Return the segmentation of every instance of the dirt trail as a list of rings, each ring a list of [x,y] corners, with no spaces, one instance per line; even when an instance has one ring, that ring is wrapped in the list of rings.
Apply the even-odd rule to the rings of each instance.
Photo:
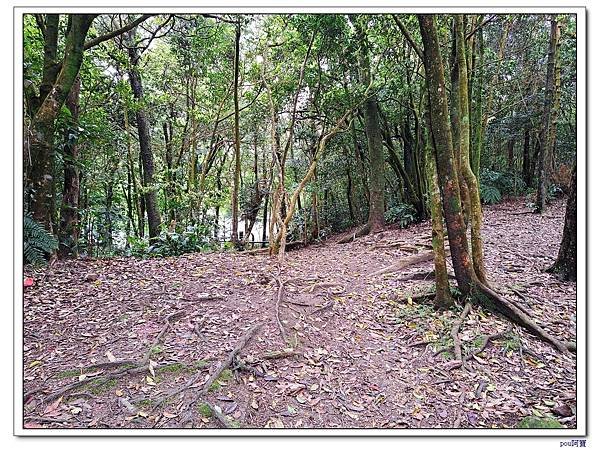
[[[513,427],[523,416],[554,414],[568,427],[576,427],[575,410],[575,357],[560,354],[517,327],[508,338],[495,341],[464,370],[447,368],[448,354],[434,352],[449,343],[450,328],[461,310],[434,312],[429,301],[407,299],[431,288],[433,279],[401,281],[407,274],[431,271],[431,262],[404,269],[401,273],[369,277],[376,271],[411,253],[395,248],[380,248],[382,243],[400,241],[414,243],[429,233],[429,224],[423,223],[404,230],[393,229],[338,246],[335,237],[326,243],[290,253],[282,270],[268,256],[219,253],[146,260],[124,258],[56,263],[45,280],[24,291],[24,360],[26,401],[25,420],[28,427],[179,427],[188,401],[251,326],[264,323],[254,339],[239,354],[247,367],[223,374],[204,399],[219,407],[228,418],[247,427],[342,427],[346,428],[417,427]],[[524,294],[528,302],[507,292],[563,339],[574,339],[575,283],[562,283],[543,271],[557,254],[562,229],[564,206],[557,201],[544,216],[513,213],[524,208],[522,200],[485,209],[486,264],[492,281],[505,289],[515,288]],[[150,349],[150,359],[163,368],[129,375],[102,385],[87,385],[51,403],[46,396],[79,379],[80,368],[114,359],[141,360]],[[505,330],[507,322],[476,308],[467,317],[461,333],[467,349],[477,347],[483,335]],[[296,344],[297,355],[273,359],[264,358],[291,346],[283,340],[276,317],[277,280],[289,280],[280,309],[281,325]],[[219,423],[201,406],[193,411],[193,427],[219,427]],[[199,373],[197,384],[155,408],[155,402]],[[166,330],[163,340],[149,349],[164,326],[166,317],[179,310],[185,313]]]

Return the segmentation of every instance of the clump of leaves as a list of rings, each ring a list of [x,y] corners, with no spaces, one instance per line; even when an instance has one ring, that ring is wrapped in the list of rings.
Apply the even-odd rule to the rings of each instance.
[[[23,226],[23,254],[25,262],[35,265],[41,265],[46,264],[46,255],[51,255],[54,250],[58,249],[58,242],[56,238],[46,231],[43,226],[32,218],[29,212],[25,212]]]
[[[128,237],[129,250],[128,255],[142,257],[154,257],[177,256],[188,253],[216,250],[218,247],[212,239],[211,230],[208,226],[201,225],[189,226],[182,230],[173,231],[167,230],[163,231],[150,245],[147,240],[133,236]]]
[[[522,194],[527,188],[523,180],[516,173],[510,172],[502,172],[491,170],[486,168],[482,168],[480,174],[480,196],[483,203],[492,204],[500,202],[503,196],[514,195]]]
[[[417,221],[417,211],[412,205],[400,203],[391,207],[385,212],[384,216],[386,223],[392,223],[396,224],[401,228],[405,228],[409,225]]]
[[[534,416],[529,416],[524,418],[517,424],[517,428],[532,428],[536,429],[543,428],[562,428],[562,425],[556,419],[548,417],[544,417],[542,418]]]

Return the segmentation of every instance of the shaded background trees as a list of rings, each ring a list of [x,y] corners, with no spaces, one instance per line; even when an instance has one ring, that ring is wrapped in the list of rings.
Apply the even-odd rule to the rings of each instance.
[[[35,219],[61,241],[60,255],[172,254],[231,245],[229,241],[259,245],[304,244],[353,228],[346,238],[353,239],[361,231],[391,223],[403,226],[430,217],[432,189],[426,157],[428,145],[440,144],[428,131],[429,96],[426,89],[423,44],[415,15],[157,15],[110,15],[90,16],[24,15],[25,148],[24,203]],[[568,193],[575,152],[575,24],[572,16],[516,15],[466,15],[457,30],[452,16],[437,17],[446,86],[462,86],[461,95],[450,99],[462,130],[462,160],[462,179],[480,184],[469,203],[495,203],[508,196],[527,196],[526,203],[535,204],[541,177],[546,179],[542,192],[550,199]],[[555,62],[551,68],[552,30],[557,28]],[[477,211],[467,216],[467,224],[477,226]],[[324,146],[321,141],[337,127]]]

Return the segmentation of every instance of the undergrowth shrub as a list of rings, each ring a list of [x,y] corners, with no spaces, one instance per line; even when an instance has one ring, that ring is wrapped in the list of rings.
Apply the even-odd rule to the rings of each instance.
[[[218,245],[211,237],[209,228],[204,226],[188,226],[185,230],[179,231],[163,231],[150,245],[146,239],[132,236],[128,237],[129,249],[128,253],[132,256],[147,257],[157,256],[161,257],[168,256],[178,256],[187,253],[197,252],[217,249]]]
[[[38,222],[33,219],[28,211],[24,214],[23,229],[23,254],[25,263],[37,265],[42,265],[46,263],[46,256],[52,254],[52,252],[58,248],[58,240],[53,236]]]
[[[513,195],[521,195],[525,192],[527,188],[522,178],[516,173],[494,171],[486,168],[482,168],[480,174],[480,197],[483,203],[488,204],[492,204],[500,202],[502,198]]]
[[[392,223],[397,224],[401,228],[405,228],[409,225],[417,221],[417,212],[415,208],[409,204],[399,203],[392,206],[385,212],[384,216],[386,223]]]

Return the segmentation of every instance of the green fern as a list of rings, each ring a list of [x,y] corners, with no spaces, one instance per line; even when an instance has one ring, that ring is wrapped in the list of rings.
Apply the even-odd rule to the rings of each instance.
[[[502,196],[500,191],[497,187],[484,184],[480,184],[480,194],[482,202],[486,204],[492,204],[500,202]]]
[[[44,227],[33,219],[28,212],[24,215],[23,228],[23,239],[24,243],[23,252],[25,262],[36,265],[41,265],[46,263],[45,255],[51,253],[58,248],[58,242],[56,238],[46,231]]]

